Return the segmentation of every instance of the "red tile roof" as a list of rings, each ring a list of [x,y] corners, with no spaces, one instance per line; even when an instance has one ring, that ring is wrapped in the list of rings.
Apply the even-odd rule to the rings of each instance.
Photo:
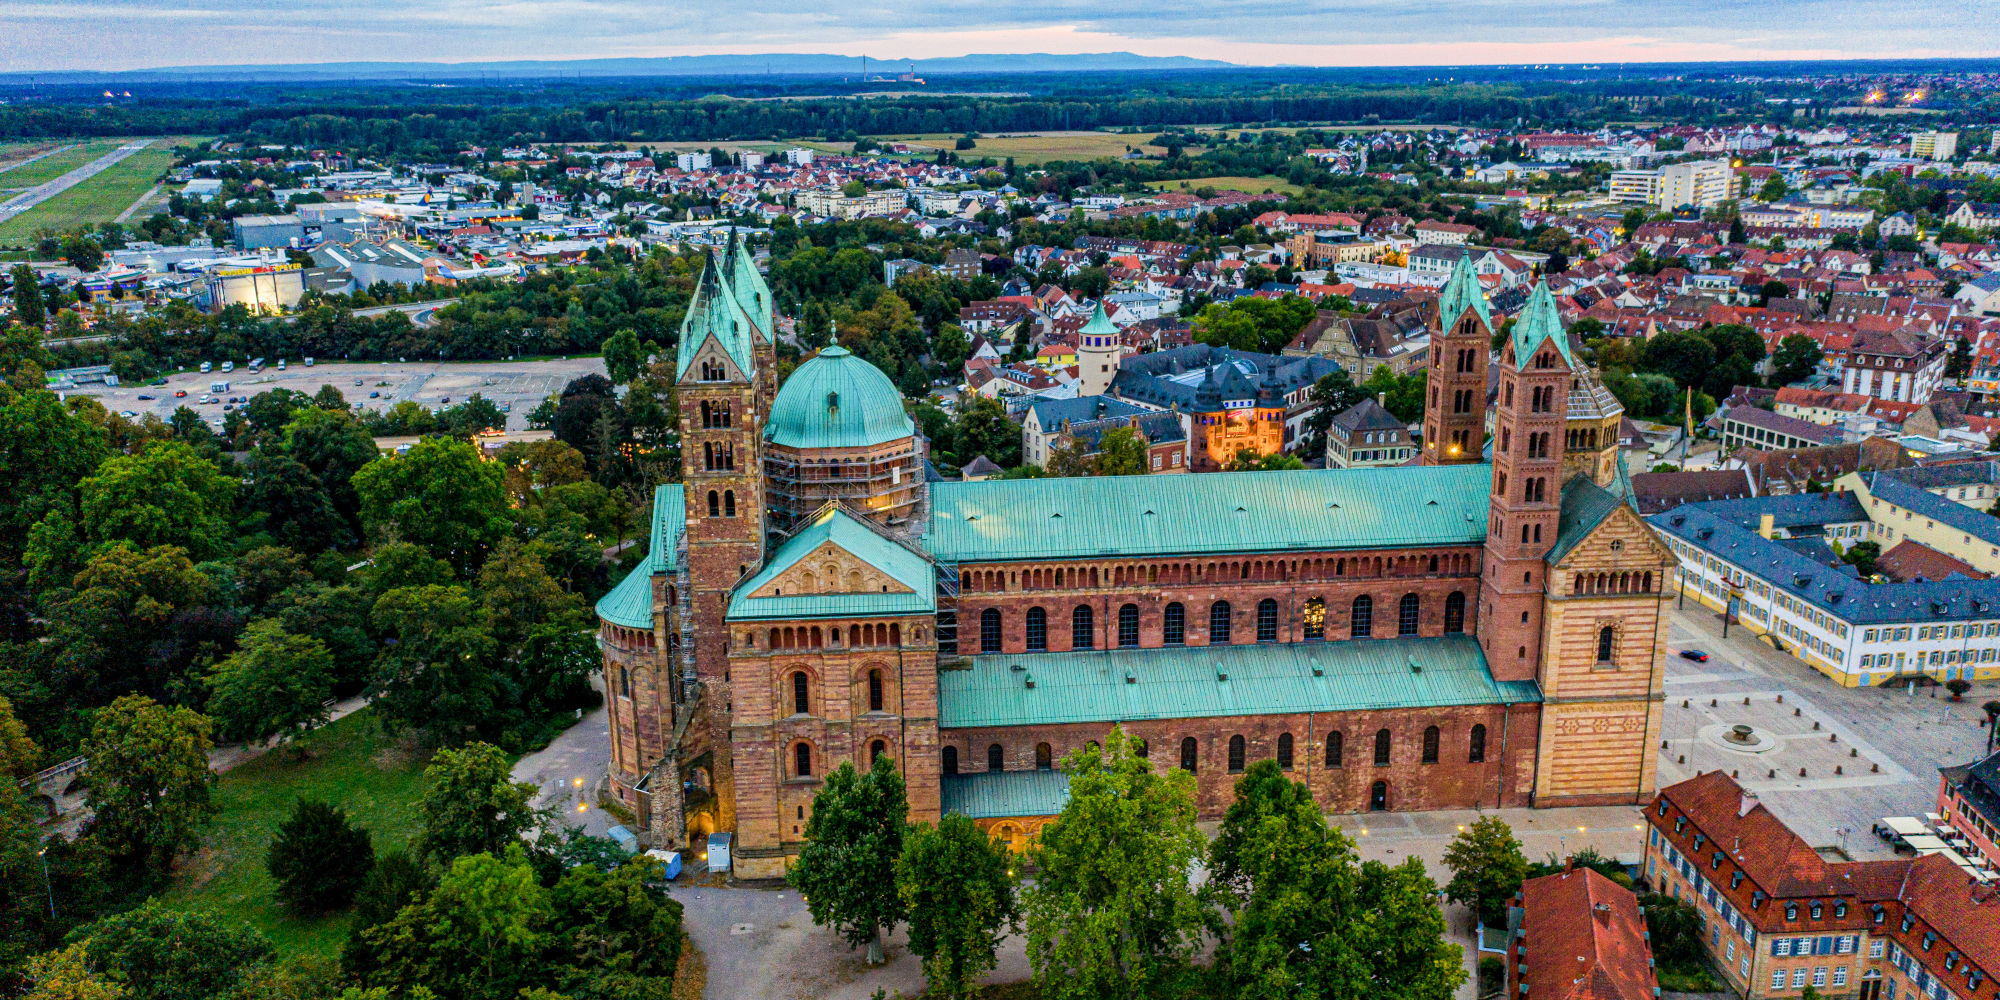
[[[1531,879],[1522,885],[1523,935],[1517,953],[1526,967],[1519,978],[1531,985],[1530,996],[1558,1000],[1652,1000],[1657,985],[1644,923],[1635,894],[1593,870],[1582,869]]]

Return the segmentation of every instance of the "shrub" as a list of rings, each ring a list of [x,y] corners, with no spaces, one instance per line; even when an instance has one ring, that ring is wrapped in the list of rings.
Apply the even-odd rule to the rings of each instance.
[[[345,813],[325,802],[300,800],[289,818],[281,824],[266,859],[280,899],[290,909],[305,914],[348,906],[375,863],[369,831],[353,825]]]

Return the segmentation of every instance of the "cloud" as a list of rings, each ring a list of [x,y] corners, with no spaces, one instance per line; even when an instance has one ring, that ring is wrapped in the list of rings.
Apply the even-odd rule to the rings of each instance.
[[[1852,57],[1984,56],[2000,48],[2000,23],[1981,0],[1771,0],[1752,6],[1726,0],[1220,0],[1191,5],[1142,0],[1045,0],[1012,4],[980,0],[737,0],[724,4],[668,0],[179,0],[0,0],[0,63],[18,69],[98,69],[287,62],[544,59],[721,53],[808,52],[920,59],[972,53],[1129,51],[1152,55],[1186,55],[1260,64],[1371,65]]]

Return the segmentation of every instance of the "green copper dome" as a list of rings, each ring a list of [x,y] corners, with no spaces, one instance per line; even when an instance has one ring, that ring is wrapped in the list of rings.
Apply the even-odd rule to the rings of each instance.
[[[888,377],[872,364],[835,345],[798,367],[777,393],[764,435],[771,444],[796,448],[863,448],[915,435],[914,425],[903,409],[901,394]]]

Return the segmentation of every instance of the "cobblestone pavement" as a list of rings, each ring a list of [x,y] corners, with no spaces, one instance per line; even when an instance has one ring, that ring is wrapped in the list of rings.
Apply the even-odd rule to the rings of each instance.
[[[1746,630],[1736,628],[1723,640],[1719,616],[1691,604],[1671,618],[1665,725],[1668,748],[1662,751],[1660,783],[1665,786],[1703,769],[1729,768],[1796,832],[1814,846],[1843,848],[1854,859],[1894,856],[1869,830],[1884,816],[1920,816],[1935,809],[1940,766],[1967,762],[1983,751],[1985,734],[1980,703],[1994,696],[2000,685],[1980,683],[1957,704],[1939,689],[1843,688],[1795,659],[1771,649]],[[1735,724],[1747,724],[1773,738],[1777,746],[1756,754],[1725,748],[1716,737]],[[1678,657],[1679,650],[1692,647],[1711,653],[1708,663],[1696,663]]]

